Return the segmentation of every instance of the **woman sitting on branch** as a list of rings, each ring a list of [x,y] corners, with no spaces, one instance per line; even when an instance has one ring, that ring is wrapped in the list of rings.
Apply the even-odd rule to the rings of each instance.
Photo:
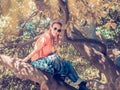
[[[78,75],[74,68],[73,67],[70,62],[66,61],[65,61],[62,59],[61,58],[57,53],[57,51],[55,51],[55,47],[58,47],[59,45],[59,35],[62,30],[62,23],[57,21],[56,21],[54,22],[53,22],[50,26],[49,30],[40,36],[36,42],[35,43],[34,49],[28,56],[21,60],[19,61],[28,62],[26,61],[31,60],[31,65],[36,68],[40,70],[43,70],[48,72],[54,75],[63,75],[67,77],[73,82],[79,85],[79,90],[88,90],[86,86],[86,82],[81,79]],[[80,88],[84,88],[85,89],[80,89]]]

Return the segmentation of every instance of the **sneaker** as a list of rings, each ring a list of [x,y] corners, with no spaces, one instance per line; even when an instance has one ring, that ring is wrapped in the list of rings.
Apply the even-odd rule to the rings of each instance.
[[[65,80],[65,76],[59,75],[61,74],[57,74],[52,77],[56,80],[58,84],[62,85],[63,84]]]
[[[86,86],[87,82],[86,81],[82,81],[79,85],[79,90],[89,90]]]

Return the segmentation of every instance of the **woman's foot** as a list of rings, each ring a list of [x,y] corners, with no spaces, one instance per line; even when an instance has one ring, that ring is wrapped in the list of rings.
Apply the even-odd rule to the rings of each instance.
[[[87,82],[86,81],[82,81],[79,85],[79,90],[89,90],[86,86]]]

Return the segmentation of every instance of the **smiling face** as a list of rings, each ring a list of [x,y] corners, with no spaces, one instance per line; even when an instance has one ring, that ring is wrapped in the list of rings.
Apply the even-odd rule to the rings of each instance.
[[[62,25],[61,25],[58,23],[54,23],[50,28],[52,36],[55,37],[57,37],[59,35],[61,31]]]

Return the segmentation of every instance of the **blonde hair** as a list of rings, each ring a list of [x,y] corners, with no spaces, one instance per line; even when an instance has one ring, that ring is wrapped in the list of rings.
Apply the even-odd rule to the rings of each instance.
[[[62,26],[62,23],[59,21],[53,21],[53,23],[52,21],[50,25],[53,27],[54,24],[60,24],[58,25]]]
[[[51,37],[52,40],[53,38],[53,45],[56,40],[56,46],[59,47],[59,43],[60,39],[59,38],[59,34],[56,39],[55,41],[51,34],[51,30],[50,28],[49,33]],[[54,24],[59,24],[62,28],[62,23],[59,21],[53,21],[53,23],[52,21],[50,25],[52,28]]]

